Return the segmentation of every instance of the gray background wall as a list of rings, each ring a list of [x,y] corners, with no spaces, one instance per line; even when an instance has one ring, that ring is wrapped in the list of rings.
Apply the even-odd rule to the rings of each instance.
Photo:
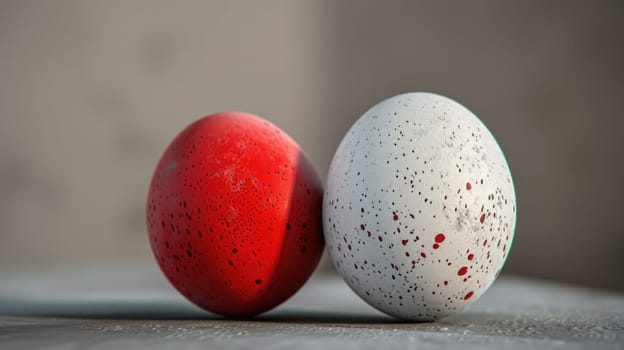
[[[624,7],[620,1],[246,1],[26,1],[0,0],[0,267],[141,262],[152,262],[144,227],[143,204],[152,170],[165,146],[181,128],[200,116],[222,110],[243,110],[259,114],[281,126],[303,146],[323,178],[337,144],[350,125],[369,107],[384,98],[406,91],[434,91],[460,100],[482,118],[497,137],[507,155],[517,186],[519,217],[516,239],[505,271],[624,291],[622,208],[624,169],[624,70]]]

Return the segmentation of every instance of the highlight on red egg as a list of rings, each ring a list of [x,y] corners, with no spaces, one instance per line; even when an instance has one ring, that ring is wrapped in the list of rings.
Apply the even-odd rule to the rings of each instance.
[[[151,248],[162,271],[174,287],[191,302],[208,311],[225,316],[251,316],[270,310],[292,296],[307,280],[318,264],[324,247],[322,228],[322,184],[311,163],[294,140],[279,128],[261,117],[241,112],[222,112],[199,119],[178,134],[164,152],[153,174],[146,205],[146,220]]]

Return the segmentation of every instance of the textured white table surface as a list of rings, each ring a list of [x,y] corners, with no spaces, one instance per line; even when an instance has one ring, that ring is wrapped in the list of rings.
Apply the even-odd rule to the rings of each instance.
[[[528,279],[502,277],[470,309],[434,323],[403,323],[379,313],[362,302],[339,278],[316,275],[290,300],[273,311],[251,320],[225,320],[197,309],[178,295],[154,266],[110,266],[95,268],[50,269],[46,271],[0,270],[0,349],[19,349],[28,348],[63,349],[83,348],[94,349],[151,349],[155,348],[194,349],[252,348],[257,349],[318,349],[402,349],[406,348],[491,349],[624,349],[624,295]]]

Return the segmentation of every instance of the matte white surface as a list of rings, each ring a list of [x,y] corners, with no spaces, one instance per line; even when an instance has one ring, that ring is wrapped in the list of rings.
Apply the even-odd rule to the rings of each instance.
[[[461,310],[474,301],[490,286],[504,264],[513,240],[516,218],[516,199],[511,173],[501,149],[490,132],[477,116],[455,100],[436,94],[420,92],[402,94],[387,99],[370,108],[351,128],[338,147],[329,170],[323,208],[325,234],[328,250],[336,268],[354,291],[374,307],[401,318],[416,320],[433,320]]]

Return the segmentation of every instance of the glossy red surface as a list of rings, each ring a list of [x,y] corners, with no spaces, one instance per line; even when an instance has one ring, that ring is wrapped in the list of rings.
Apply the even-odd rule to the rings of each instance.
[[[301,287],[318,264],[324,246],[321,218],[322,185],[311,164],[299,147],[287,134],[266,120],[249,114],[234,112],[226,112],[205,117],[190,125],[175,138],[163,154],[154,172],[148,195],[146,213],[149,238],[153,252],[163,272],[180,293],[197,305],[209,311],[223,315],[234,316],[254,315],[268,310],[283,302]]]

